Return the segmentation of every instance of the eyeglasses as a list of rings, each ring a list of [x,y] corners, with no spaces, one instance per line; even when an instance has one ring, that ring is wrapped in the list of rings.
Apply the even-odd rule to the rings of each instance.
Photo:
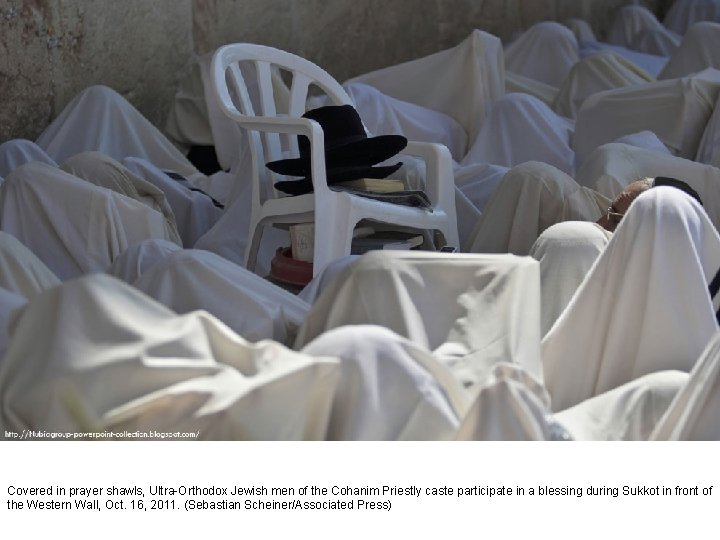
[[[620,222],[624,216],[624,214],[616,212],[612,204],[611,206],[608,207],[606,214],[607,216],[607,220],[615,226],[617,226]]]

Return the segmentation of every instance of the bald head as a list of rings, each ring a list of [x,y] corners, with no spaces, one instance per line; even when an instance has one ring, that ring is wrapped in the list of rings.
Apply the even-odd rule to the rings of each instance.
[[[610,211],[602,216],[597,223],[607,230],[613,232],[619,223],[621,217],[625,215],[633,201],[641,194],[651,188],[653,184],[652,179],[648,178],[644,178],[633,182],[627,186],[614,200],[610,207]]]

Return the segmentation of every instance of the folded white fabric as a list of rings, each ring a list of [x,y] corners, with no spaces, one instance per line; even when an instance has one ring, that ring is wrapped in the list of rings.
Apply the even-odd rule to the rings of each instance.
[[[178,313],[185,313],[202,309],[221,320],[236,333],[252,343],[267,338],[284,344],[294,339],[297,329],[304,319],[310,307],[305,301],[249,271],[211,252],[187,249],[171,252],[146,269],[132,285]]]
[[[46,265],[33,253],[13,236],[0,230],[0,288],[4,289],[27,299],[31,299],[45,290],[59,284],[61,282]]]
[[[580,45],[580,55],[581,59],[601,51],[610,51],[618,54],[647,72],[652,76],[657,77],[668,61],[668,57],[645,53],[627,48],[623,46],[615,45],[599,41],[594,42],[582,42]]]
[[[0,176],[4,177],[10,174],[14,169],[31,161],[36,161],[48,164],[48,165],[57,166],[54,160],[48,156],[46,152],[35,143],[24,139],[13,139],[0,144]]]
[[[499,362],[515,362],[522,366],[532,375],[542,380],[538,357],[539,329],[539,286],[538,265],[534,260],[506,255],[441,254],[426,252],[405,252],[377,251],[366,254],[338,275],[314,303],[299,332],[295,347],[299,348],[325,331],[344,325],[373,324],[388,328],[434,354],[466,386],[482,383],[493,365]]]
[[[384,328],[373,326],[353,326],[331,330],[323,334],[302,349],[302,353],[315,357],[337,357],[340,361],[340,379],[334,399],[328,424],[327,438],[331,440],[445,440],[454,438],[460,418],[467,408],[468,396],[449,371],[426,350]]]
[[[579,60],[579,49],[577,39],[571,30],[559,23],[550,21],[543,21],[536,24],[524,32],[514,41],[505,48],[505,66],[507,70],[552,86],[556,88],[560,87],[573,65]]]
[[[468,143],[472,144],[492,102],[504,94],[504,63],[502,45],[498,37],[475,29],[468,37],[455,47],[418,59],[374,71],[351,79],[347,82],[369,84],[387,95],[449,115],[462,125],[468,136]]]
[[[710,68],[686,78],[666,80],[599,92],[587,98],[578,112],[573,141],[578,167],[582,164],[589,154],[600,145],[610,142],[624,135],[644,130],[653,131],[666,146],[676,155],[690,159],[695,157],[702,136],[720,91],[720,71]]]
[[[669,79],[682,77],[699,72],[709,67],[720,68],[720,23],[712,22],[700,22],[693,25],[684,36],[680,45],[671,55],[667,64],[658,76],[658,79]]]
[[[563,410],[649,373],[666,370],[690,371],[705,346],[717,329],[716,308],[709,293],[709,284],[720,267],[720,236],[699,204],[680,190],[668,187],[658,187],[641,194],[633,203],[608,244],[563,312],[542,342],[545,383],[552,398],[553,411]]]
[[[574,170],[575,155],[569,144],[574,126],[572,121],[560,117],[540,100],[528,94],[520,93],[506,94],[494,102],[474,142],[460,164],[466,166],[479,163],[487,163],[507,167],[512,167],[528,161],[541,161],[557,168],[568,174],[572,174]]]
[[[116,160],[97,151],[87,151],[75,155],[69,158],[62,164],[61,168],[68,173],[85,180],[95,185],[109,189],[146,205],[150,208],[163,214],[166,224],[168,239],[182,246],[182,242],[178,232],[174,214],[163,192],[151,183],[134,174]]]
[[[512,253],[518,255],[527,255],[540,234],[551,225],[564,221],[596,221],[611,202],[589,188],[578,185],[570,176],[547,164],[538,162],[527,162],[512,168],[503,178],[485,207],[465,251],[476,253]]]
[[[81,92],[70,102],[37,139],[37,144],[46,151],[51,158],[60,163],[72,156],[84,151],[96,150],[117,160],[121,160],[126,157],[138,157],[146,159],[162,169],[174,171],[192,180],[200,180],[203,176],[167,138],[134,108],[131,104],[115,91],[105,86],[91,86]]]
[[[548,106],[552,105],[558,93],[558,88],[528,77],[506,70],[505,73],[505,85],[506,93],[523,93],[528,94],[540,100]]]
[[[553,225],[542,232],[530,250],[530,255],[540,263],[541,303],[541,336],[545,335],[565,308],[582,281],[613,235],[595,223],[583,221],[568,221]]]
[[[706,212],[715,226],[720,230],[720,191],[717,187],[720,183],[720,169],[707,165],[646,149],[639,148],[617,143],[610,143],[602,146],[592,153],[578,172],[577,177],[578,182],[591,188],[611,199],[618,195],[626,186],[635,180],[660,176],[675,178],[686,183],[699,194]]]
[[[616,388],[584,401],[555,415],[556,421],[566,428],[574,440],[647,440],[651,435],[673,400],[684,385],[688,384],[689,374],[681,371],[660,371],[642,376]]]
[[[595,34],[592,29],[592,28],[586,20],[578,18],[571,18],[564,21],[563,24],[571,30],[579,43],[586,42],[593,42],[597,41]]]
[[[689,380],[680,390],[650,437],[654,440],[720,440],[720,422],[717,417],[720,410],[720,333],[716,333],[711,341],[703,352],[689,376]]]
[[[675,0],[666,14],[663,22],[667,28],[679,34],[684,34],[696,23],[703,21],[711,21],[720,22],[720,0]]]
[[[613,51],[604,51],[587,57],[575,64],[561,86],[552,106],[559,115],[574,119],[583,102],[591,95],[601,91],[650,82],[656,80],[648,73]]]
[[[38,256],[59,279],[65,280],[87,272],[104,271],[116,257],[131,245],[148,238],[169,239],[165,220],[162,214],[141,203],[112,191],[95,186],[52,166],[37,162],[31,162],[14,170],[0,186],[0,229],[13,235]]]
[[[702,138],[700,142],[695,160],[704,163],[710,164],[716,167],[720,167],[720,94],[715,105],[713,113],[705,128]]]
[[[1,370],[6,350],[10,340],[10,325],[15,313],[27,303],[27,299],[20,295],[0,287],[0,370]]]
[[[0,423],[5,430],[27,429],[85,433],[109,431],[119,433],[141,431],[198,433],[200,439],[324,439],[330,410],[339,377],[338,359],[314,357],[292,351],[271,341],[249,344],[207,313],[197,312],[179,316],[129,286],[108,276],[98,274],[65,283],[38,296],[25,308],[13,327],[13,336],[0,371]],[[40,328],[44,339],[37,339]]]

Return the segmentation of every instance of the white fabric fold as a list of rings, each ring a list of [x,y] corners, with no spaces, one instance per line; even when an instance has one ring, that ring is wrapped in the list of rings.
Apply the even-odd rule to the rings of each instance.
[[[57,163],[41,148],[33,142],[23,139],[14,139],[0,143],[0,177],[6,177],[16,168],[29,162],[36,161],[57,167]]]
[[[720,68],[720,23],[712,22],[699,22],[690,27],[677,50],[673,52],[664,68],[658,76],[658,79],[669,79],[682,77],[696,73],[710,67],[715,68]]]
[[[681,35],[685,34],[695,23],[702,21],[711,21],[720,22],[720,0],[674,0],[663,20],[665,26],[669,29]]]
[[[153,239],[148,239],[143,241],[136,243],[129,247],[114,259],[112,265],[107,269],[107,273],[129,284],[133,284],[145,271],[174,252],[183,249],[173,242],[167,240]]]
[[[522,366],[532,375],[541,380],[538,357],[539,327],[539,288],[538,265],[533,259],[503,255],[440,254],[424,252],[398,252],[379,251],[366,254],[336,277],[326,288],[313,305],[300,330],[295,347],[299,347],[330,329],[345,325],[372,324],[386,327],[433,353],[466,387],[481,383],[487,376],[493,365],[499,362],[515,362]]]
[[[26,298],[31,299],[42,292],[60,283],[60,281],[46,265],[33,253],[13,236],[0,230],[0,288]]]

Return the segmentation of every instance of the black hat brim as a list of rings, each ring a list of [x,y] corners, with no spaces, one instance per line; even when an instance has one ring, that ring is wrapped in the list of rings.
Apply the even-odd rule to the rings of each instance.
[[[392,157],[404,149],[407,144],[407,139],[400,135],[381,135],[374,137],[366,138],[326,150],[325,154],[326,164],[326,169],[339,169],[345,167],[365,167],[375,165]],[[300,157],[269,162],[265,165],[273,172],[284,175],[306,177],[310,175],[310,157]]]
[[[340,182],[360,179],[363,178],[382,179],[395,172],[402,166],[402,162],[387,166],[351,166],[334,168],[327,171],[327,182],[329,186]],[[274,184],[275,188],[278,190],[291,195],[302,195],[313,191],[313,185],[309,176],[295,180],[280,181]]]

